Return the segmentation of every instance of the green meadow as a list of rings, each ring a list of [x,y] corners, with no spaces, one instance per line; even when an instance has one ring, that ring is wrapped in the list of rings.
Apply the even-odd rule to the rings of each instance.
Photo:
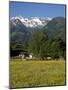
[[[47,86],[54,86],[61,85],[65,85],[65,60],[57,60],[59,61],[55,60],[41,61],[40,60],[38,61],[35,60],[31,61],[30,60],[28,61],[16,59],[17,60],[12,59],[14,60],[10,60],[10,88],[19,88],[23,87],[21,88],[28,87],[32,87]]]

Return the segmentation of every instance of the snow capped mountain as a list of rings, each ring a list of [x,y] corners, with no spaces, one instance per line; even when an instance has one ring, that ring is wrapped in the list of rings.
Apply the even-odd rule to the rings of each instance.
[[[27,27],[35,27],[42,26],[42,27],[46,25],[47,25],[47,24],[51,19],[52,21],[52,18],[46,17],[42,18],[38,17],[35,17],[25,18],[21,16],[17,17],[14,17],[10,18],[10,20],[13,24],[14,25],[15,25],[20,22],[26,26]]]

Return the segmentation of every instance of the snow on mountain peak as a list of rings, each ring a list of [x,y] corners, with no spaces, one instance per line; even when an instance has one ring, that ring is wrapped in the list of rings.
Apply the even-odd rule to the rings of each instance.
[[[31,27],[44,26],[53,18],[47,17],[42,17],[44,18],[37,17],[33,17],[27,18],[20,16],[18,17],[14,17],[10,18],[10,21],[13,21],[13,22],[16,26],[16,22],[15,24],[14,21],[15,20],[19,20],[27,27]]]

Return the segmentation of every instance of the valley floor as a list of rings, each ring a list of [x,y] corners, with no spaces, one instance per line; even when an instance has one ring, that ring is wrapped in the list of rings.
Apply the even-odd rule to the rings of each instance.
[[[52,86],[61,85],[65,85],[65,81],[66,83],[65,78],[66,78],[65,75],[66,71],[65,73],[65,61],[63,60],[53,61],[55,60],[47,61],[29,61],[15,60],[10,60],[10,88],[18,88],[31,87],[46,86]]]

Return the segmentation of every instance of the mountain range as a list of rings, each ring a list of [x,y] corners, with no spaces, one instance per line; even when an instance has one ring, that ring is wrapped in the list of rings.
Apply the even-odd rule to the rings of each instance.
[[[18,17],[14,17],[10,18],[10,20],[16,27],[16,25],[19,21],[27,27],[33,27],[31,28],[35,27],[42,26],[42,27],[46,25],[52,18],[46,17],[41,18],[39,17],[33,17],[27,18],[20,16]]]
[[[30,39],[33,31],[39,30],[43,30],[47,33],[50,38],[59,37],[65,41],[66,37],[65,39],[66,29],[65,21],[66,21],[64,17],[53,17],[55,18],[43,17],[45,18],[35,17],[25,18],[21,16],[17,17],[14,17],[10,18],[9,24],[10,26],[10,43],[14,45],[14,44],[17,45],[14,43],[18,43],[23,45],[24,47],[25,45],[25,43],[29,42]]]

